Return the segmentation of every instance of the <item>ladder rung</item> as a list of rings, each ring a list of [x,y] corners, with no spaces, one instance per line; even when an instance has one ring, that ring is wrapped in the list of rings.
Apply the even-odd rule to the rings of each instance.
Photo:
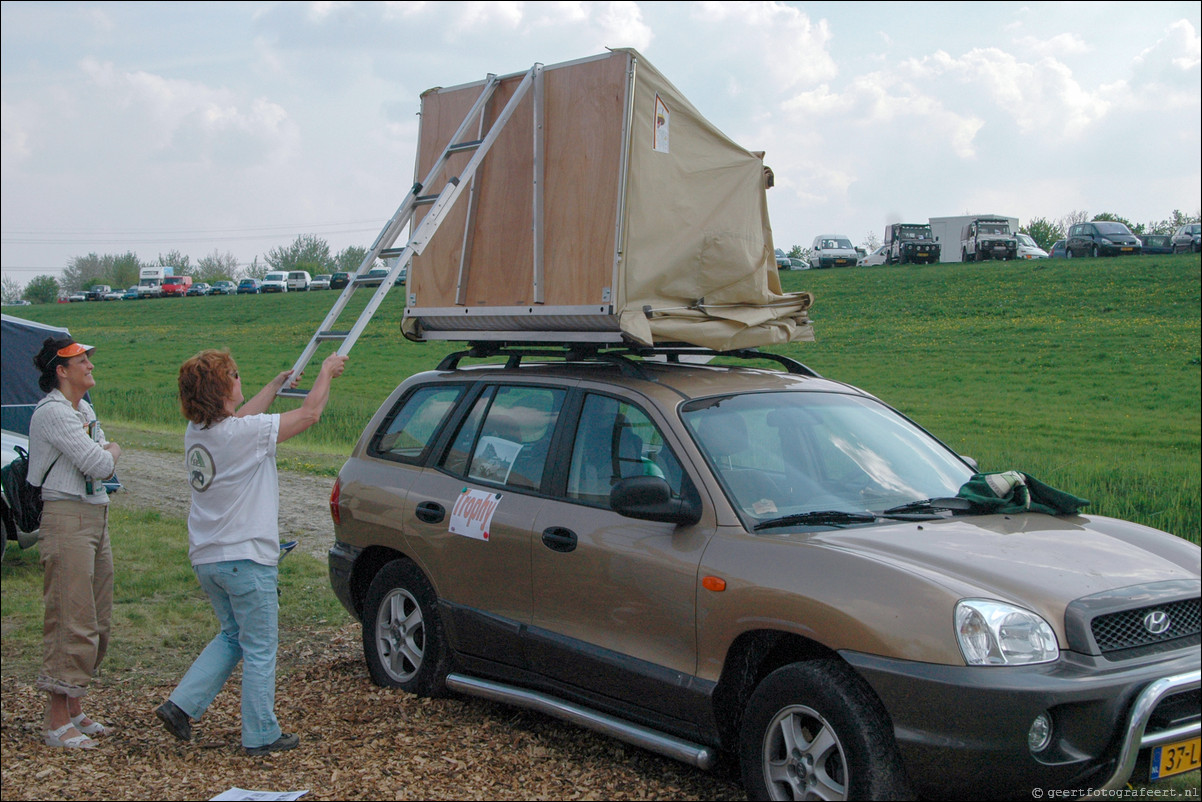
[[[440,197],[437,195],[425,195],[416,197],[414,200],[415,205],[429,205],[434,203]]]
[[[392,248],[381,250],[379,254],[380,258],[388,258],[400,256],[405,251],[405,247],[401,247],[399,248]]]
[[[304,398],[309,394],[309,389],[305,388],[290,388],[286,387],[281,389],[275,394],[279,396],[300,398]]]
[[[329,331],[318,331],[315,338],[319,341],[324,341],[345,340],[350,333],[349,330],[343,331],[327,330]]]
[[[483,142],[483,138],[478,140],[467,141],[448,146],[446,152],[449,154],[464,151],[478,149]]]

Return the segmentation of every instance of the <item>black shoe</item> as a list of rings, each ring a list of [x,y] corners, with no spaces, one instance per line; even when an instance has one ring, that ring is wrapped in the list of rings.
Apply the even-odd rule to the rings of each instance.
[[[256,747],[245,747],[245,753],[250,756],[258,756],[267,754],[273,752],[285,751],[293,749],[299,746],[300,740],[296,734],[283,733],[277,740],[272,743]]]
[[[191,719],[176,704],[168,700],[155,710],[156,715],[163,723],[165,727],[173,736],[183,741],[190,741],[192,737]]]

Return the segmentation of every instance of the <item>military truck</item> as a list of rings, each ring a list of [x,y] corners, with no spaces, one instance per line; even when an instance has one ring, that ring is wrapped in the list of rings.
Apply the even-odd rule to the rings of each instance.
[[[1011,231],[1009,221],[1004,218],[974,218],[963,226],[961,237],[961,262],[974,261],[978,262],[990,259],[1011,260],[1017,257],[1018,242]]]
[[[936,241],[929,224],[913,223],[897,223],[887,226],[884,239],[887,264],[932,264],[940,261],[941,245]]]

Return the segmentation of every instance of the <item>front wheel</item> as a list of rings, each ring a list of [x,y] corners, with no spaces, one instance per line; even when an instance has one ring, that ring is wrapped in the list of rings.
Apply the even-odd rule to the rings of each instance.
[[[435,604],[436,599],[432,586],[416,565],[407,559],[399,559],[386,564],[373,579],[366,598],[363,631],[364,654],[372,681],[383,687],[396,687],[420,696],[441,696],[446,694],[445,679],[450,669],[449,653],[442,625]]]
[[[1099,250],[1097,245],[1093,245],[1091,251],[1091,256],[1094,258],[1098,258],[1099,254]]]
[[[786,800],[815,799],[834,800],[863,799],[886,800],[913,798],[897,749],[889,719],[878,699],[854,672],[836,658],[789,664],[771,673],[759,685],[749,700],[740,733],[739,752],[744,786],[750,800]]]

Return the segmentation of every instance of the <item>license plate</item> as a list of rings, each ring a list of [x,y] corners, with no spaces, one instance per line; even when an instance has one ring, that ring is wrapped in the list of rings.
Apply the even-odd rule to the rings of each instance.
[[[924,258],[929,256],[929,252],[918,251],[917,255]]]
[[[848,264],[848,260],[844,259],[839,259],[835,261],[836,266],[841,266],[846,265]]]
[[[1122,246],[1121,251],[1125,252],[1129,252],[1133,251],[1133,247],[1123,247]]]
[[[1154,781],[1196,769],[1202,764],[1202,739],[1198,738],[1174,743],[1154,748],[1151,755],[1150,774],[1150,779]]]

